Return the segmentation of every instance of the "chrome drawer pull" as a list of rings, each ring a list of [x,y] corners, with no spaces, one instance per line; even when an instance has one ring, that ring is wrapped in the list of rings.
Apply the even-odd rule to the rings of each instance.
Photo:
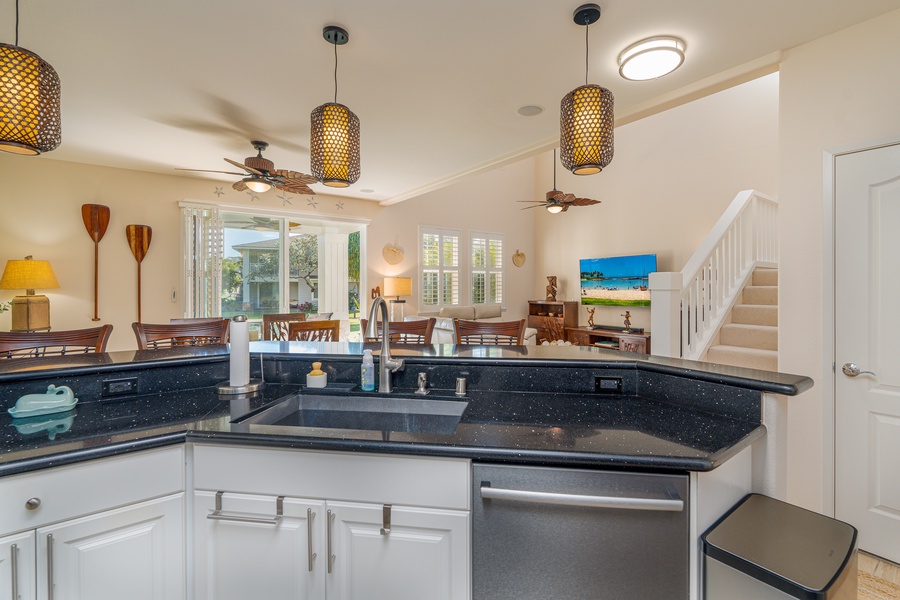
[[[317,555],[312,550],[312,521],[316,513],[312,512],[311,508],[307,508],[307,524],[308,546],[308,571],[313,572],[313,562]]]
[[[41,498],[34,497],[27,500],[24,507],[28,510],[35,510],[41,506]]]
[[[386,536],[390,534],[391,530],[391,512],[392,504],[383,504],[383,525],[380,531],[380,535]]]
[[[53,600],[53,589],[54,585],[53,578],[53,535],[48,533],[47,538],[47,583],[48,587],[47,592],[47,600]]]
[[[332,528],[335,517],[335,515],[331,510],[327,510],[327,517],[327,573],[331,575],[333,568],[333,563],[336,556],[332,552]]]
[[[17,561],[18,549],[17,544],[12,544],[10,548],[11,580],[11,600],[18,600]]]
[[[276,513],[273,517],[246,515],[228,513],[222,512],[222,497],[224,492],[220,491],[216,493],[215,502],[215,509],[206,517],[211,520],[216,520],[238,522],[243,522],[278,525],[283,515],[283,503],[284,497],[279,495],[276,499]]]
[[[613,497],[567,494],[548,492],[524,491],[498,488],[482,485],[480,489],[482,498],[558,505],[637,510],[651,510],[681,512],[684,508],[684,501],[677,497],[671,498],[643,498]]]

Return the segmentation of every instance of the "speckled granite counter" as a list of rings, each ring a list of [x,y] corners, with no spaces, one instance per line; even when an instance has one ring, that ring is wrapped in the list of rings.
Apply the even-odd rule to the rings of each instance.
[[[231,420],[296,392],[312,360],[323,360],[331,382],[354,382],[358,376],[362,344],[254,343],[254,377],[263,372],[269,384],[259,397],[227,401],[216,396],[213,385],[228,378],[225,348],[189,349],[152,354],[128,353],[58,359],[9,361],[0,367],[0,476],[186,441],[459,457],[498,462],[676,471],[711,470],[765,434],[759,409],[762,391],[794,395],[812,385],[808,378],[590,349],[507,348],[434,346],[397,350],[407,361],[406,371],[394,375],[398,394],[412,391],[418,371],[426,372],[437,397],[448,393],[459,374],[469,379],[469,405],[452,434],[235,424]],[[70,413],[13,421],[5,411],[21,394],[43,391],[49,382],[74,388],[82,402]],[[126,377],[138,380],[138,395],[111,398],[103,395],[102,381]],[[613,394],[594,393],[598,376],[619,378],[623,390]]]

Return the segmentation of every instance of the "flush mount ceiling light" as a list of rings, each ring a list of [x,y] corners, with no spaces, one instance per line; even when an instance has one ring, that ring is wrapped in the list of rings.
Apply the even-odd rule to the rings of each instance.
[[[61,144],[60,84],[58,75],[51,65],[32,52],[18,46],[19,5],[16,1],[15,45],[0,43],[0,150],[23,155],[35,155],[53,150]]]
[[[588,83],[588,27],[600,18],[600,7],[595,4],[584,4],[576,10],[573,16],[574,23],[585,27],[585,85],[577,88],[565,96],[561,102],[560,121],[560,157],[562,164],[576,175],[587,175],[598,173],[613,160],[614,97],[611,91],[598,85]]]
[[[311,112],[311,173],[327,186],[334,187],[347,187],[356,182],[360,175],[360,126],[358,117],[346,106],[337,103],[337,46],[346,44],[349,39],[347,31],[337,26],[326,26],[323,30],[323,38],[334,46],[335,69],[334,73],[335,87],[334,102],[321,105]]]
[[[640,41],[627,48],[618,56],[619,72],[622,77],[630,80],[641,81],[659,78],[676,70],[684,61],[685,44],[683,40],[670,36],[657,36]]]

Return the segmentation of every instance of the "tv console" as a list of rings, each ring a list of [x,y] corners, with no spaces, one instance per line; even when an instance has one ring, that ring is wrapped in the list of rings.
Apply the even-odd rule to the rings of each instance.
[[[650,333],[636,332],[635,328],[625,333],[624,328],[616,329],[602,329],[586,327],[566,327],[566,339],[574,345],[593,346],[622,351],[634,352],[646,354],[650,354]]]

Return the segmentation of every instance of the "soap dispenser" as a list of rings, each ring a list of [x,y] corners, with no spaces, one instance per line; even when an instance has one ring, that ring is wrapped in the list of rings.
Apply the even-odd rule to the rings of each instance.
[[[361,367],[361,389],[364,391],[374,391],[375,387],[375,372],[374,361],[371,349],[365,349]]]

